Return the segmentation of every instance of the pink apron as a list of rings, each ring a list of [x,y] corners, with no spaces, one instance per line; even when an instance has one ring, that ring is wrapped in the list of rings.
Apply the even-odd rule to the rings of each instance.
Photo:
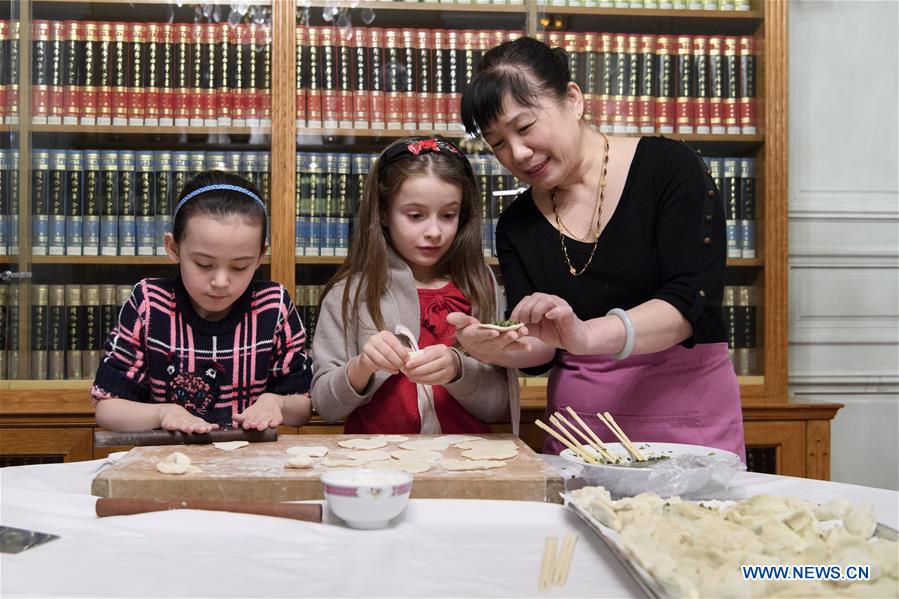
[[[725,343],[699,344],[690,349],[678,345],[663,351],[651,354],[633,355],[623,361],[606,356],[578,356],[562,351],[549,377],[547,415],[559,410],[564,414],[566,405],[572,407],[603,441],[613,442],[618,441],[596,417],[596,412],[609,412],[632,441],[672,442],[708,446],[734,452],[745,462],[745,452],[742,416],[738,382]],[[558,454],[565,446],[546,434],[543,447],[543,453]]]

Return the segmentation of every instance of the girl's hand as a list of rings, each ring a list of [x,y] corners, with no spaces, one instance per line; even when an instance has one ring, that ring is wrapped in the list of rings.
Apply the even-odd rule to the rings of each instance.
[[[262,393],[254,403],[241,413],[232,417],[235,425],[247,430],[256,430],[263,431],[269,428],[275,428],[283,422],[282,403],[282,397],[278,395],[270,393]]]
[[[501,332],[496,330],[478,327],[481,323],[475,318],[459,312],[447,314],[447,322],[456,327],[456,337],[460,344],[468,354],[484,363],[496,363],[503,354],[511,350],[529,350],[530,346],[520,339],[530,334],[527,325],[514,331]]]
[[[366,372],[373,374],[378,371],[383,371],[393,374],[397,374],[404,368],[409,351],[407,347],[392,333],[388,331],[382,331],[371,337],[365,344],[359,356],[360,365]]]
[[[444,344],[436,344],[420,350],[417,354],[411,355],[406,361],[404,370],[405,374],[413,383],[433,385],[444,385],[460,376],[462,366],[459,356]]]
[[[160,424],[160,428],[171,431],[179,431],[190,434],[193,433],[203,434],[215,429],[219,428],[218,424],[208,422],[190,413],[182,406],[175,404],[162,404],[162,414]]]
[[[587,324],[577,317],[568,303],[560,297],[542,293],[534,293],[523,298],[512,312],[511,318],[527,325],[531,335],[554,347],[560,348],[574,354],[589,354],[589,330]]]

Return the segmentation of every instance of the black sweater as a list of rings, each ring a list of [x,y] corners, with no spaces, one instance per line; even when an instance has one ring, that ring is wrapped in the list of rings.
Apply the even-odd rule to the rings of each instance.
[[[577,278],[570,274],[561,249],[558,231],[535,206],[530,188],[508,206],[497,223],[496,244],[510,312],[523,297],[534,292],[553,294],[565,299],[582,321],[602,316],[614,307],[629,309],[654,298],[664,300],[679,310],[693,327],[693,336],[683,342],[683,346],[726,341],[726,332],[721,309],[726,261],[725,215],[720,197],[700,158],[683,143],[656,137],[641,138],[637,147],[618,206],[601,234],[594,258],[587,271]],[[580,271],[588,257],[593,245],[565,237],[571,264]]]

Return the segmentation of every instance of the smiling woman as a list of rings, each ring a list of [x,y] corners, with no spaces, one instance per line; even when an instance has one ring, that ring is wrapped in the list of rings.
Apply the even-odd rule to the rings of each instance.
[[[462,98],[462,121],[469,134],[483,137],[504,167],[531,186],[503,211],[496,228],[496,245],[512,319],[525,324],[519,331],[489,331],[471,316],[451,315],[460,342],[470,354],[490,363],[542,372],[552,368],[547,391],[547,413],[569,406],[597,431],[605,433],[594,414],[608,410],[637,441],[668,441],[715,446],[744,456],[742,418],[737,380],[728,356],[722,308],[726,245],[723,206],[701,160],[684,144],[660,138],[609,137],[584,122],[584,95],[571,79],[567,53],[527,37],[500,45],[484,55]],[[557,453],[562,446],[548,437],[543,451]]]
[[[91,392],[99,425],[111,430],[135,431],[157,428],[202,434],[217,427],[234,426],[262,430],[283,424],[303,425],[311,416],[311,404],[307,394],[311,380],[311,361],[305,353],[305,330],[287,293],[280,284],[252,280],[265,249],[266,209],[258,192],[249,182],[233,174],[211,171],[199,174],[185,186],[174,212],[172,232],[165,235],[165,248],[171,260],[179,266],[180,276],[174,279],[144,279],[136,285],[106,345],[107,353],[99,368]]]

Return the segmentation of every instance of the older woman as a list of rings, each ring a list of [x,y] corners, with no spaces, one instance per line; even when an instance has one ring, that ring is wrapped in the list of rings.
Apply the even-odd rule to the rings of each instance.
[[[465,350],[480,360],[537,373],[551,369],[547,392],[549,414],[570,405],[596,432],[606,432],[596,419],[596,411],[608,411],[633,440],[691,443],[721,448],[745,457],[739,388],[728,354],[721,306],[726,256],[723,206],[701,159],[684,144],[661,138],[608,137],[583,122],[584,98],[580,88],[571,80],[566,53],[526,37],[500,45],[485,54],[462,99],[462,120],[468,133],[481,135],[507,170],[531,186],[504,210],[496,228],[496,245],[512,318],[526,324],[520,331],[503,333],[478,327],[475,319],[456,313],[449,317]],[[548,436],[543,451],[557,453],[562,446]]]

